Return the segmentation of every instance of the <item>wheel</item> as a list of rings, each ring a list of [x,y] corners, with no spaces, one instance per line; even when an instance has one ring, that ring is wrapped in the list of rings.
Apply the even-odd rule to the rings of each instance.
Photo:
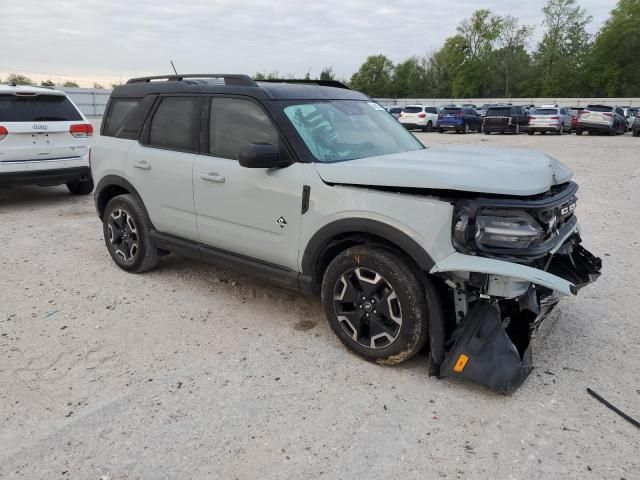
[[[618,135],[619,129],[613,128],[611,128],[608,133],[609,133],[609,136],[614,136]]]
[[[541,135],[546,135],[547,132],[543,130],[541,131],[540,132]]]
[[[640,136],[640,128],[634,128],[632,135],[635,137],[636,137]]]
[[[439,128],[438,131],[438,133],[442,134],[444,133],[444,129],[443,128]]]
[[[467,134],[469,133],[469,125],[466,123],[465,122],[463,128],[462,133]]]
[[[433,125],[431,121],[429,121],[426,126],[425,131],[427,132],[431,132],[433,128]]]
[[[533,131],[535,130],[529,129],[528,131],[528,135],[534,135],[535,132]]]
[[[514,129],[514,134],[517,135],[520,133],[520,127],[519,123],[516,123],[515,130]]]
[[[491,132],[485,129],[483,129],[483,133],[486,135],[490,135],[491,133]]]
[[[322,284],[322,299],[324,310],[333,331],[347,347],[368,360],[387,365],[397,364],[411,357],[423,347],[427,339],[428,315],[440,315],[438,299],[434,289],[427,281],[424,288],[410,264],[402,255],[383,248],[363,246],[356,246],[343,251],[335,257],[326,270]]]
[[[108,202],[103,215],[103,232],[108,251],[116,264],[124,270],[135,273],[139,273],[154,268],[159,262],[158,253],[151,239],[150,232],[150,223],[143,208],[135,197],[129,194],[115,196]]]
[[[68,183],[66,185],[71,194],[76,195],[86,195],[92,192],[94,187],[93,181],[91,177],[89,177],[85,180],[78,179]]]
[[[577,134],[575,135],[581,136],[583,132],[583,130],[582,130],[578,128],[577,128],[575,132]]]

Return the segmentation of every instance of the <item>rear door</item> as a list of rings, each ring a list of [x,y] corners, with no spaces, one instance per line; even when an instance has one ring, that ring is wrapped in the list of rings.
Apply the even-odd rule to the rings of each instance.
[[[153,224],[158,231],[196,241],[198,240],[194,205],[192,180],[194,159],[199,146],[203,98],[196,96],[167,96],[159,98],[145,125],[140,142],[134,142],[128,153],[125,166],[125,175],[141,196]]]
[[[18,162],[41,161],[82,157],[88,153],[90,139],[86,129],[92,129],[86,120],[69,99],[63,94],[52,92],[51,94],[33,93],[0,93],[0,125],[8,132],[0,145],[0,162]],[[78,125],[78,131],[70,132]]]
[[[251,99],[225,96],[210,98],[209,124],[205,129],[208,153],[197,155],[193,172],[194,193],[198,230],[201,242],[212,247],[293,270],[297,269],[303,187],[303,175],[301,163],[295,163],[285,168],[267,169],[242,167],[238,162],[240,151],[250,143],[267,143],[280,146],[281,155],[289,155],[271,118],[259,104]]]

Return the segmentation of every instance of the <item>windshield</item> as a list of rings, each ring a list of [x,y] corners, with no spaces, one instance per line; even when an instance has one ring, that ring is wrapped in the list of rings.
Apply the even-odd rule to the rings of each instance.
[[[40,94],[36,95],[0,95],[0,121],[9,122],[70,121],[78,121],[83,120],[81,116],[73,105],[66,96],[58,95],[47,95]]]
[[[419,150],[425,147],[381,106],[373,102],[346,100],[337,100],[291,105],[284,108],[284,113],[317,161],[328,163]]]

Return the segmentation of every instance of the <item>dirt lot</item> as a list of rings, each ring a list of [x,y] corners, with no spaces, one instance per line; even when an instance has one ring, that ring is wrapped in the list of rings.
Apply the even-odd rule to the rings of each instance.
[[[424,355],[396,368],[372,365],[346,351],[328,328],[317,300],[212,267],[175,257],[166,258],[156,270],[136,277],[119,270],[108,256],[91,198],[72,198],[64,188],[0,188],[0,478],[45,479],[305,479],[332,478],[625,479],[640,479],[640,431],[587,395],[589,386],[635,417],[640,417],[640,335],[637,287],[640,283],[640,138],[624,137],[438,135],[417,134],[425,143],[533,147],[555,156],[572,167],[581,186],[578,211],[587,247],[604,258],[604,274],[596,285],[583,290],[577,298],[566,299],[534,343],[536,369],[519,391],[509,398],[469,384],[429,378]]]

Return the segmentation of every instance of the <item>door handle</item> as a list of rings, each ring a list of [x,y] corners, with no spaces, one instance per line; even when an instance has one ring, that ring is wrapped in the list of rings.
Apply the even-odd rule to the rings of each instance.
[[[215,172],[210,172],[206,174],[200,174],[200,178],[203,180],[215,183],[225,183],[225,177]]]
[[[147,164],[149,163],[145,161],[136,161],[132,162],[132,167],[144,170],[149,170],[151,169],[151,165]]]

